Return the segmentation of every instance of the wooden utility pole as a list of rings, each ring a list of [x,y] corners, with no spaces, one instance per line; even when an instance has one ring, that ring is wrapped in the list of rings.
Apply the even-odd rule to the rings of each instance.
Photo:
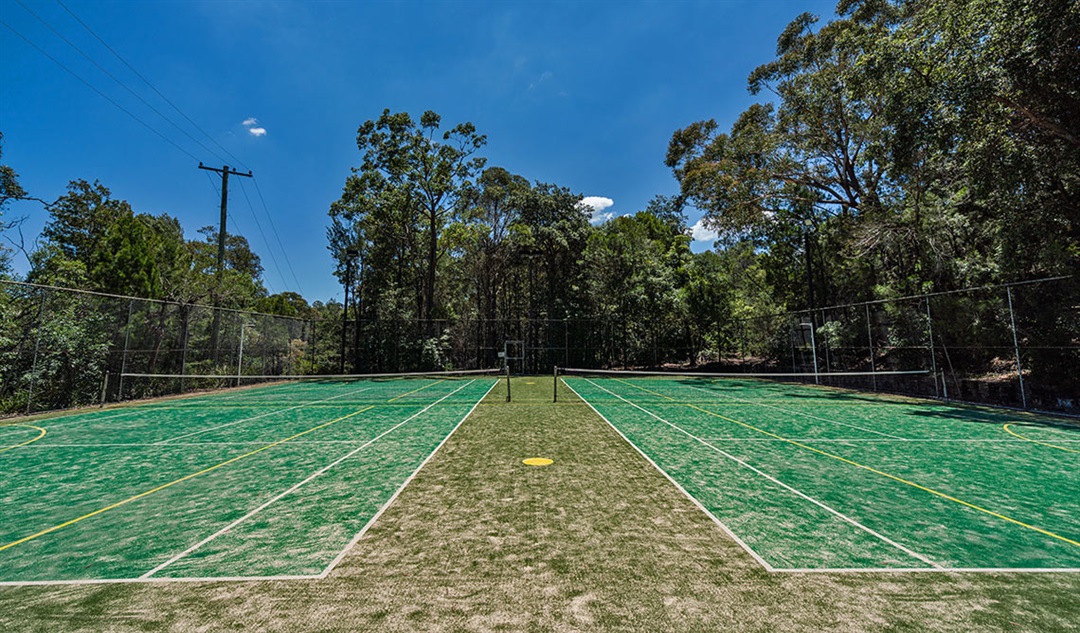
[[[215,274],[216,287],[213,298],[214,313],[212,322],[211,341],[212,359],[216,364],[219,354],[220,310],[215,309],[220,307],[220,298],[222,293],[227,215],[228,181],[229,175],[234,175],[246,177],[252,177],[252,172],[243,173],[233,170],[226,164],[221,169],[204,166],[200,161],[199,169],[220,173],[222,178],[219,228],[218,235],[218,247]]]

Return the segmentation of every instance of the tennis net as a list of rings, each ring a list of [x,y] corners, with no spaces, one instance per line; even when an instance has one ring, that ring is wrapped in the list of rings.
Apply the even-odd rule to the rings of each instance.
[[[859,392],[901,393],[930,397],[935,396],[935,375],[929,370],[855,372],[782,373],[778,372],[752,373],[721,373],[678,371],[609,370],[555,367],[553,391],[555,401],[559,401],[560,383],[564,379],[583,379],[600,384],[624,382],[648,389],[655,385],[657,392],[696,390],[707,389],[711,391],[722,390],[729,393],[747,392],[777,396],[790,392],[791,388],[809,386],[836,388]]]
[[[119,385],[118,392],[123,400],[143,399],[192,393],[209,396],[219,394],[236,404],[286,401],[296,396],[305,400],[316,399],[325,393],[337,397],[354,386],[356,392],[370,395],[378,393],[408,392],[410,388],[421,388],[428,384],[498,378],[504,374],[498,369],[473,370],[356,374],[318,375],[209,375],[142,373],[123,373],[118,375]]]

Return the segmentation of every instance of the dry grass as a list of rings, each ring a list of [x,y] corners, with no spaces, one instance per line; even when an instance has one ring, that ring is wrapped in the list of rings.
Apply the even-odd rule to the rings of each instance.
[[[76,630],[465,631],[1080,631],[1080,574],[805,574],[767,574],[583,404],[569,402],[550,405],[550,381],[529,379],[514,383],[515,403],[506,405],[501,384],[465,423],[331,575],[323,581],[165,584],[0,588],[0,630],[72,631]],[[520,460],[538,456],[555,459],[549,467],[526,467]]]

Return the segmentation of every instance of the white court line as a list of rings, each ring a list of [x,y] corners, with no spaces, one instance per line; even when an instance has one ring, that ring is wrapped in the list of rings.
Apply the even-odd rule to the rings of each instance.
[[[65,586],[127,584],[207,583],[234,583],[300,581],[313,581],[326,579],[324,573],[316,575],[227,576],[209,577],[164,577],[68,580],[14,581],[0,581],[0,586]],[[924,568],[769,568],[768,573],[789,574],[905,574],[911,573],[1004,574],[1071,574],[1080,573],[1080,568]]]
[[[898,440],[907,439],[902,437],[852,424],[832,420],[806,413],[795,411],[774,405],[766,404],[762,401],[757,401],[717,393],[703,388],[690,385],[690,388],[715,395],[723,395],[738,401],[756,406],[773,409],[786,413],[813,419],[832,424],[844,426],[861,430],[878,435]]]
[[[976,568],[954,567],[928,568],[921,568],[785,568],[775,569],[776,572],[798,574],[821,573],[841,574],[914,573],[1066,573],[1071,574],[1080,573],[1080,568]]]
[[[0,581],[0,586],[68,586],[118,584],[190,582],[241,582],[315,580],[320,577],[313,575],[280,575],[276,576],[238,576],[204,577],[150,578],[83,579],[77,580],[4,581]]]
[[[54,418],[44,418],[36,420],[50,430],[59,427],[82,422],[89,423],[104,421],[135,414],[143,412],[141,408],[135,407],[122,409],[122,411],[114,415],[107,415],[96,417],[82,417],[85,416],[92,416],[95,412],[74,413],[67,415]],[[49,421],[54,420],[61,420],[55,423]]]
[[[500,381],[496,379],[486,392],[476,402],[448,434],[413,472],[406,479],[390,498],[349,542],[346,546],[316,578],[325,579],[331,572],[345,557],[349,552],[392,504],[415,477],[457,430],[461,425],[475,410]]]
[[[210,441],[202,442],[174,442],[167,445],[156,443],[65,443],[61,444],[53,443],[34,445],[43,448],[58,448],[129,447],[137,448],[154,447],[164,448],[175,447],[222,446],[234,446],[261,445],[274,440],[254,440],[248,441],[214,442]],[[339,444],[357,444],[364,440],[296,440],[289,443],[290,445],[309,444],[324,444],[328,445]]]
[[[585,380],[597,388],[610,394],[661,422],[682,433],[731,460],[833,514],[844,521],[919,560],[936,568],[943,568],[939,564],[901,544],[896,542],[840,512],[766,473],[756,468],[743,460],[732,455],[651,412],[586,378]]]
[[[769,573],[776,570],[762,557],[757,553],[697,499],[624,434],[605,416],[596,409],[590,401],[583,397],[570,385],[563,379],[563,384],[582,400],[592,411],[602,419],[621,437],[699,509],[703,512],[730,538],[735,542]]]
[[[294,485],[213,534],[186,549],[145,573],[140,578],[147,578],[153,575],[219,537],[284,497],[294,492],[360,451],[370,446],[382,438],[426,412],[439,403],[471,384],[475,380],[470,380],[422,409],[409,417],[315,472],[310,476]]]
[[[52,418],[36,418],[49,430],[82,422],[89,423],[110,420],[130,415],[197,408],[201,404],[196,398],[207,398],[207,394],[197,394],[193,393],[183,395],[159,402],[151,402],[141,403],[133,402],[121,408],[115,415],[103,415],[94,417],[99,411],[74,412]],[[211,397],[215,401],[235,399],[248,393],[235,393]],[[60,420],[59,422],[44,424],[51,420]],[[314,404],[322,401],[317,400],[307,404]],[[170,402],[178,404],[170,407]]]
[[[351,391],[334,396],[318,400],[308,402],[282,409],[277,409],[248,418],[181,435],[152,443],[156,445],[160,445],[227,427],[294,410],[309,406],[315,404],[353,395],[371,389],[368,386],[367,388]]]
[[[998,439],[986,438],[959,439],[953,438],[917,438],[889,439],[865,438],[787,438],[783,439],[769,438],[720,437],[704,438],[710,441],[750,442],[786,442],[790,441],[828,443],[850,443],[854,442],[891,444],[896,443],[926,442],[939,443],[989,443],[1018,444],[1029,443],[1024,440],[1009,438]],[[1054,441],[1066,443],[1078,443],[1080,440],[1055,440]]]

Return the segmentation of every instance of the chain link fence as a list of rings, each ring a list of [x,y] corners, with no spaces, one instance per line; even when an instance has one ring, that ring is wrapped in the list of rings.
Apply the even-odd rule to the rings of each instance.
[[[228,385],[228,379],[208,380],[197,376],[247,376],[482,369],[502,366],[504,350],[514,373],[549,373],[554,366],[589,368],[703,368],[707,370],[809,374],[821,383],[919,396],[1080,415],[1080,295],[1072,278],[1051,279],[826,307],[813,310],[730,320],[710,328],[691,328],[679,320],[643,321],[618,317],[543,319],[350,320],[343,329],[340,316],[318,321],[64,289],[0,280],[0,414],[20,414]],[[846,372],[867,373],[856,380],[828,376]],[[170,375],[175,378],[121,377],[126,374]],[[923,369],[922,375],[876,375]]]
[[[201,380],[196,386],[185,378],[157,379],[127,377],[123,374],[196,375],[283,375],[310,372],[316,339],[314,324],[308,320],[198,305],[121,296],[0,280],[0,414],[23,414],[181,392],[191,388],[216,386]]]
[[[1075,282],[1066,277],[873,301],[742,320],[732,324],[716,340],[715,367],[753,371],[785,371],[821,374],[820,381],[829,385],[828,372],[868,372],[859,388],[959,401],[1080,415],[1080,297]],[[925,378],[878,378],[874,372],[927,370]]]

